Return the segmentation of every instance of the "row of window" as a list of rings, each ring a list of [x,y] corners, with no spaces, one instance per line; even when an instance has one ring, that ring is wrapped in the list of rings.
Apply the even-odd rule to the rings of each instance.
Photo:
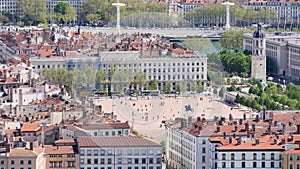
[[[16,160],[10,160],[10,164],[12,165],[19,164],[16,162],[14,161]],[[26,162],[24,160],[20,160],[19,162],[20,165],[24,165]],[[30,161],[29,159],[27,162],[28,165],[31,165],[32,163],[31,159]],[[3,159],[0,163],[1,163],[2,166],[4,163],[4,161]]]
[[[96,166],[94,167],[82,167],[79,169],[114,169],[112,168],[117,169],[161,169],[161,166],[125,166],[127,167],[123,166],[111,167],[112,166],[104,167],[100,167]]]
[[[235,154],[233,153],[231,153],[230,158],[230,160],[236,160],[235,158]],[[266,160],[266,155],[267,154],[263,153],[261,155],[261,160]],[[253,153],[252,158],[253,160],[257,160],[257,153]],[[270,160],[275,160],[275,155],[276,154],[272,153],[271,154]],[[241,158],[242,160],[246,160],[246,156],[245,153],[242,153],[242,157]],[[226,155],[224,152],[222,155],[222,160],[226,160]],[[280,160],[281,158],[281,154],[279,158]]]
[[[204,66],[204,62],[195,62],[197,63],[193,62],[191,63],[187,62],[189,63],[181,62],[183,63],[177,62],[179,63],[143,63],[144,67],[149,67],[153,66],[154,67],[159,66],[157,67],[164,66],[162,67],[169,66],[184,66],[182,67],[187,66],[200,66],[201,63],[201,66]],[[123,67],[138,67],[136,66],[142,67],[142,64],[141,63],[137,64],[136,63],[134,64],[119,64],[116,66],[120,68]],[[110,66],[110,64],[103,64],[104,69],[105,68],[109,68]]]
[[[100,155],[103,156],[107,155],[108,156],[112,156],[113,154],[112,150],[110,149],[106,150],[102,149],[99,151],[98,149],[94,149],[92,155],[92,150],[88,149],[85,154],[85,150],[80,150],[80,156],[96,156]],[[131,155],[147,155],[147,151],[146,149],[141,150],[137,149],[136,149],[133,151],[132,149],[128,149],[126,153],[124,154]],[[122,155],[123,153],[124,152],[121,149],[117,150],[117,155]],[[151,149],[149,151],[148,149],[148,154],[150,155],[154,155],[154,151],[155,150]],[[161,155],[161,150],[159,149],[157,150],[156,151],[156,155]]]
[[[116,132],[117,131],[111,131],[111,136],[115,136],[117,134],[118,135],[124,135],[122,134],[126,135],[129,135],[129,131],[128,130],[124,130],[124,132],[123,134],[121,130],[118,130],[116,134]],[[94,136],[110,136],[110,132],[108,131],[103,132],[105,131],[100,131],[98,132],[94,132]]]
[[[116,164],[161,164],[162,161],[160,157],[158,158],[127,158],[125,159],[121,158],[117,158]],[[104,159],[104,158],[99,159],[95,158],[96,159],[80,159],[80,164],[113,164],[113,159],[111,158]]]
[[[266,168],[266,163],[268,162],[261,162],[259,167],[258,165],[258,162],[252,162],[252,166],[247,166],[248,169],[248,167],[257,168]],[[226,166],[226,162],[222,162],[222,164],[221,168],[233,168],[238,167],[235,164],[235,162],[230,162],[230,166]],[[246,168],[246,162],[242,162],[241,164],[241,168]],[[275,168],[275,164],[274,162],[270,162],[270,166],[271,168]],[[281,162],[279,162],[279,166],[277,167],[281,168],[281,164],[282,166]],[[217,165],[217,163],[214,164]],[[248,163],[247,163],[248,165],[250,164]],[[217,166],[214,167],[217,168]]]

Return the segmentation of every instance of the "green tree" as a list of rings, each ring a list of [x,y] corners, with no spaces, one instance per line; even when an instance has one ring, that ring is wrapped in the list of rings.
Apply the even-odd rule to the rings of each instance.
[[[22,18],[25,23],[26,24],[30,25],[32,24],[36,25],[39,23],[46,23],[46,10],[47,12],[45,1],[43,0],[16,0],[16,4],[18,9],[20,9],[20,13],[21,11],[23,15],[23,18]]]
[[[149,84],[149,88],[147,89],[152,90],[157,90],[158,88],[158,80],[154,79],[150,81]]]
[[[225,88],[223,86],[219,91],[219,97],[222,98],[224,97],[225,92]]]
[[[55,6],[54,11],[56,14],[58,19],[64,23],[67,23],[68,21],[72,21],[76,20],[76,14],[77,16],[75,9],[69,4],[71,3],[65,2],[60,2]]]
[[[220,39],[220,47],[224,49],[236,51],[242,51],[243,43],[243,35],[244,33],[248,33],[252,32],[252,30],[246,29],[230,29],[223,33]]]
[[[202,85],[202,81],[200,80],[201,81],[197,81],[197,93],[201,93],[203,86]]]
[[[206,53],[211,50],[213,46],[210,40],[208,39],[192,38],[190,39],[188,39],[184,40],[183,45],[185,47],[192,51],[204,51]]]

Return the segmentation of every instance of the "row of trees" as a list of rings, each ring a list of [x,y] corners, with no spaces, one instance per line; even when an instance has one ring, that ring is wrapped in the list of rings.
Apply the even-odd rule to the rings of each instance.
[[[123,93],[124,89],[128,89],[135,88],[137,93],[143,90],[147,87],[147,90],[158,90],[158,80],[156,79],[148,81],[146,78],[146,74],[143,72],[134,73],[129,71],[125,73],[124,71],[116,69],[116,66],[111,66],[109,71],[103,70],[96,70],[90,66],[86,66],[81,70],[66,70],[65,68],[51,69],[43,69],[43,76],[47,79],[56,84],[62,86],[66,85],[70,87],[71,91],[75,92],[86,91],[92,91],[96,89],[101,92],[108,94],[111,92]],[[176,89],[177,90],[173,90],[172,84],[168,81],[162,89],[163,93],[169,94],[176,91],[178,93],[185,93],[187,90],[192,91],[199,93],[202,91],[202,80],[194,83],[185,83],[177,84]]]
[[[277,15],[276,11],[272,9],[264,8],[254,9],[253,7],[240,4],[236,4],[233,8],[230,9],[231,23],[236,26],[251,26],[252,23],[259,23],[257,22],[269,23],[274,20],[277,19]],[[215,3],[217,4],[208,4],[196,9],[186,14],[186,19],[196,25],[200,25],[205,24],[218,26],[225,25],[226,19],[226,7],[220,3]]]
[[[66,23],[74,21],[78,18],[86,22],[97,24],[102,24],[110,22],[116,19],[116,8],[112,5],[113,1],[101,0],[86,0],[83,4],[81,11],[81,13],[77,13],[75,9],[67,2],[60,2],[55,6],[54,13],[48,13],[46,6],[46,1],[42,0],[17,0],[16,3],[17,9],[15,13],[11,14],[7,11],[3,12],[0,18],[2,22],[6,23],[7,22],[21,23],[27,25],[34,25],[41,24],[53,21],[57,23]],[[138,0],[128,0],[125,7],[121,8],[122,17],[125,16],[137,16],[142,13],[154,12],[157,13],[167,13],[167,5],[152,4],[151,2],[145,3]],[[165,22],[169,21],[170,18],[165,16]]]

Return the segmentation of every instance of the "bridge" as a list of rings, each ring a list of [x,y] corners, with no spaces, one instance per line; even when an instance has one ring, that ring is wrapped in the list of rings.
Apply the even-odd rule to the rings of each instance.
[[[179,39],[183,38],[183,39],[191,37],[199,37],[208,38],[214,40],[218,40],[224,31],[225,30],[202,30],[198,28],[135,28],[132,27],[128,28],[121,28],[121,32],[124,33],[130,34],[139,33],[149,33],[156,34],[167,37]],[[97,33],[99,32],[109,34],[115,33],[116,34],[117,32],[116,28],[106,27],[81,27],[81,32],[88,32]],[[77,30],[79,28],[70,28],[73,30]]]

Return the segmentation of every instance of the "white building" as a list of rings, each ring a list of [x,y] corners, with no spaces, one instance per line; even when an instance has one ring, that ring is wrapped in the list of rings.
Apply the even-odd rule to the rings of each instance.
[[[215,159],[212,166],[212,169],[223,168],[235,168],[239,169],[244,168],[259,168],[278,169],[282,168],[282,154],[284,150],[284,146],[277,144],[273,144],[273,142],[260,142],[260,139],[253,140],[253,139],[249,140],[249,139],[240,140],[240,138],[236,139],[230,139],[226,142],[223,138],[213,138],[212,143],[218,143],[217,139],[219,139],[219,143],[222,144],[217,146],[212,144],[212,148],[214,148],[216,152],[215,155]]]
[[[209,167],[209,149],[208,138],[212,135],[203,130],[204,124],[200,121],[192,125],[187,127],[183,127],[185,122],[181,120],[181,124],[171,125],[173,126],[167,126],[166,130],[167,138],[166,145],[167,159],[167,163],[168,167],[179,169],[183,168],[194,169],[205,169]]]
[[[87,133],[83,130],[82,129],[72,125],[68,125],[66,126],[65,126],[61,128],[60,129],[60,135],[61,139],[77,139],[77,137],[82,136],[88,136],[88,133]]]
[[[80,155],[80,169],[96,168],[100,166],[106,169],[137,169],[162,169],[162,149],[161,145],[149,140],[139,137],[125,137],[119,136],[117,137],[79,137],[77,138]]]
[[[206,88],[207,72],[207,59],[206,55],[202,55],[184,56],[186,55],[178,56],[162,56],[158,55],[147,57],[141,57],[140,52],[134,51],[121,51],[119,52],[104,52],[100,53],[101,61],[101,69],[106,70],[108,73],[112,65],[116,65],[116,72],[122,71],[129,76],[133,76],[140,72],[144,72],[146,75],[146,81],[154,80],[154,79],[158,80],[158,90],[162,90],[167,84],[171,82],[172,90],[175,91],[177,85],[182,85],[186,83],[187,91],[191,91],[192,86],[196,84],[199,80],[203,82],[203,87]],[[111,78],[108,74],[106,80],[107,82],[112,81],[117,83],[120,78],[115,74]],[[117,86],[113,84],[112,91],[116,90]],[[129,84],[127,82],[128,86],[123,85],[123,88],[128,88]],[[105,89],[108,86],[104,86]]]

